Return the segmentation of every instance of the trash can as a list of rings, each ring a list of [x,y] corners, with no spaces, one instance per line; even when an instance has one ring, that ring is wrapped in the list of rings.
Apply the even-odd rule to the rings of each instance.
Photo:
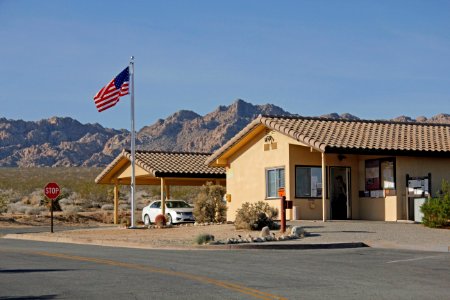
[[[427,198],[415,198],[414,201],[414,220],[415,222],[422,223],[423,216],[424,216],[422,212],[421,211],[421,207],[424,203],[426,199]]]

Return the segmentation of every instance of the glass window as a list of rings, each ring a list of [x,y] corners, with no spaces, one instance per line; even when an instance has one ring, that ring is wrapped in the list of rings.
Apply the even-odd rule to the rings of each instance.
[[[302,167],[296,166],[296,176],[295,180],[296,184],[296,198],[309,198],[322,197],[322,171],[321,167]]]
[[[282,187],[285,187],[285,172],[284,168],[274,168],[272,169],[267,169],[266,172],[266,197],[269,198],[278,198],[278,189]]]
[[[151,205],[151,208],[160,208],[161,204],[161,202],[159,201],[157,202],[156,202]]]

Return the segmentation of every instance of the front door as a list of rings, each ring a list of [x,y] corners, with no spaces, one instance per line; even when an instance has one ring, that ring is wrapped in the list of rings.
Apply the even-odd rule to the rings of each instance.
[[[350,187],[350,167],[330,167],[330,191],[331,213],[331,219],[336,220],[345,220],[351,218],[351,212],[350,193],[349,195]]]

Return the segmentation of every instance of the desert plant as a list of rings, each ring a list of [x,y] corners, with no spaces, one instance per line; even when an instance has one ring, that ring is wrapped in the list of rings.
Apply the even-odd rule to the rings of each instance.
[[[193,213],[196,221],[201,223],[208,222],[222,222],[226,220],[226,203],[222,200],[225,193],[225,188],[220,185],[214,185],[210,182],[201,187],[200,191],[194,201],[194,208]]]
[[[164,215],[160,214],[155,217],[155,224],[158,226],[165,226],[166,224],[166,217]]]
[[[194,242],[199,245],[207,244],[208,243],[212,241],[214,241],[214,236],[210,234],[200,234],[195,238]]]
[[[242,204],[241,208],[237,210],[236,214],[235,225],[236,229],[256,230],[260,230],[267,225],[270,229],[276,229],[277,226],[273,219],[278,215],[278,209],[271,207],[264,201],[258,201],[260,202],[252,203],[246,202]]]
[[[443,180],[441,186],[441,190],[438,197],[429,199],[426,200],[421,209],[424,215],[422,221],[425,226],[435,228],[444,226],[448,224],[450,219],[450,184],[446,181]]]
[[[112,204],[105,204],[101,206],[101,209],[104,210],[114,210],[114,205]]]
[[[9,201],[9,200],[8,196],[2,193],[1,195],[0,193],[0,214],[6,212],[8,207]]]

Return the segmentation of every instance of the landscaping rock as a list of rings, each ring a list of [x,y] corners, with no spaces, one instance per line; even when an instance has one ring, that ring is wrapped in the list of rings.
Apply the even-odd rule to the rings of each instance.
[[[304,237],[306,233],[303,227],[299,226],[296,226],[292,227],[291,231],[291,235],[294,235],[298,237]]]
[[[270,230],[268,226],[264,226],[266,227],[263,227],[260,233],[260,237],[262,238],[266,238],[264,237],[270,236]]]

